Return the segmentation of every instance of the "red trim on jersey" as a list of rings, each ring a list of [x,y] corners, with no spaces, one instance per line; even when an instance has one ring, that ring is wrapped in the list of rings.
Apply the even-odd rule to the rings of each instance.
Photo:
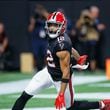
[[[72,82],[70,78],[69,83],[69,87],[71,98],[71,107],[73,104],[73,95]]]

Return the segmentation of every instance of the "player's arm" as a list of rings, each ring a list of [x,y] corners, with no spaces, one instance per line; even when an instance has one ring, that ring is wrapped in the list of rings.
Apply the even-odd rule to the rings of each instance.
[[[30,19],[30,23],[28,27],[28,31],[31,32],[34,30],[35,26],[35,22],[36,22],[34,17],[31,17]]]
[[[80,55],[76,49],[72,48],[72,56],[74,57],[78,64],[82,65],[86,62],[87,58],[87,55],[84,55],[80,56]]]
[[[60,64],[61,70],[63,74],[62,76],[62,80],[61,84],[60,91],[55,101],[55,103],[56,109],[60,109],[59,110],[63,107],[65,107],[65,103],[64,94],[65,91],[70,78],[70,53],[67,51],[59,51],[61,52],[57,52],[56,55],[58,56]]]
[[[45,9],[42,13],[43,16],[47,19],[49,15],[49,12],[46,10]]]
[[[8,38],[6,36],[3,41],[3,43],[0,48],[0,53],[3,53],[6,49],[8,45]]]
[[[64,93],[67,85],[70,78],[70,53],[67,51],[60,51],[62,52],[58,52],[56,53],[59,59],[60,65],[61,70],[63,74],[62,77],[62,81],[60,91],[62,93]]]
[[[72,48],[72,55],[76,61],[78,61],[80,57],[80,55],[76,49]]]

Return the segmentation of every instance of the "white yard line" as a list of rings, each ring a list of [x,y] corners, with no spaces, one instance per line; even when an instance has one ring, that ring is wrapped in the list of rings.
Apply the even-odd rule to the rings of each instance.
[[[25,87],[29,82],[29,80],[22,80],[18,81],[14,81],[10,82],[0,83],[0,95],[4,94],[17,93],[23,91],[23,90]]]
[[[30,79],[26,80],[22,80],[9,82],[1,83],[0,84],[0,95],[4,94],[17,93],[23,91],[27,84],[29,83]],[[73,77],[73,84],[76,85],[85,84],[97,82],[104,81],[106,80],[106,77],[104,76],[77,76]]]
[[[76,76],[74,77],[73,75],[72,79],[73,77],[73,83],[74,85],[78,85],[85,84],[98,82],[107,80],[106,77],[107,76]]]

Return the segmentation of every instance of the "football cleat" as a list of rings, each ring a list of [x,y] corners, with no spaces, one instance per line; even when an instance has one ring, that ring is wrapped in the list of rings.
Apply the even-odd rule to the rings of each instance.
[[[110,110],[110,99],[107,99],[103,100],[99,103],[101,103],[101,109],[99,110]]]

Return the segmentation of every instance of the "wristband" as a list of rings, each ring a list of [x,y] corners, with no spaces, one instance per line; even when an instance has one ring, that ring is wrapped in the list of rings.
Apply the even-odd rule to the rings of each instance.
[[[62,78],[61,82],[62,81],[64,83],[68,83],[69,81],[69,79]]]

